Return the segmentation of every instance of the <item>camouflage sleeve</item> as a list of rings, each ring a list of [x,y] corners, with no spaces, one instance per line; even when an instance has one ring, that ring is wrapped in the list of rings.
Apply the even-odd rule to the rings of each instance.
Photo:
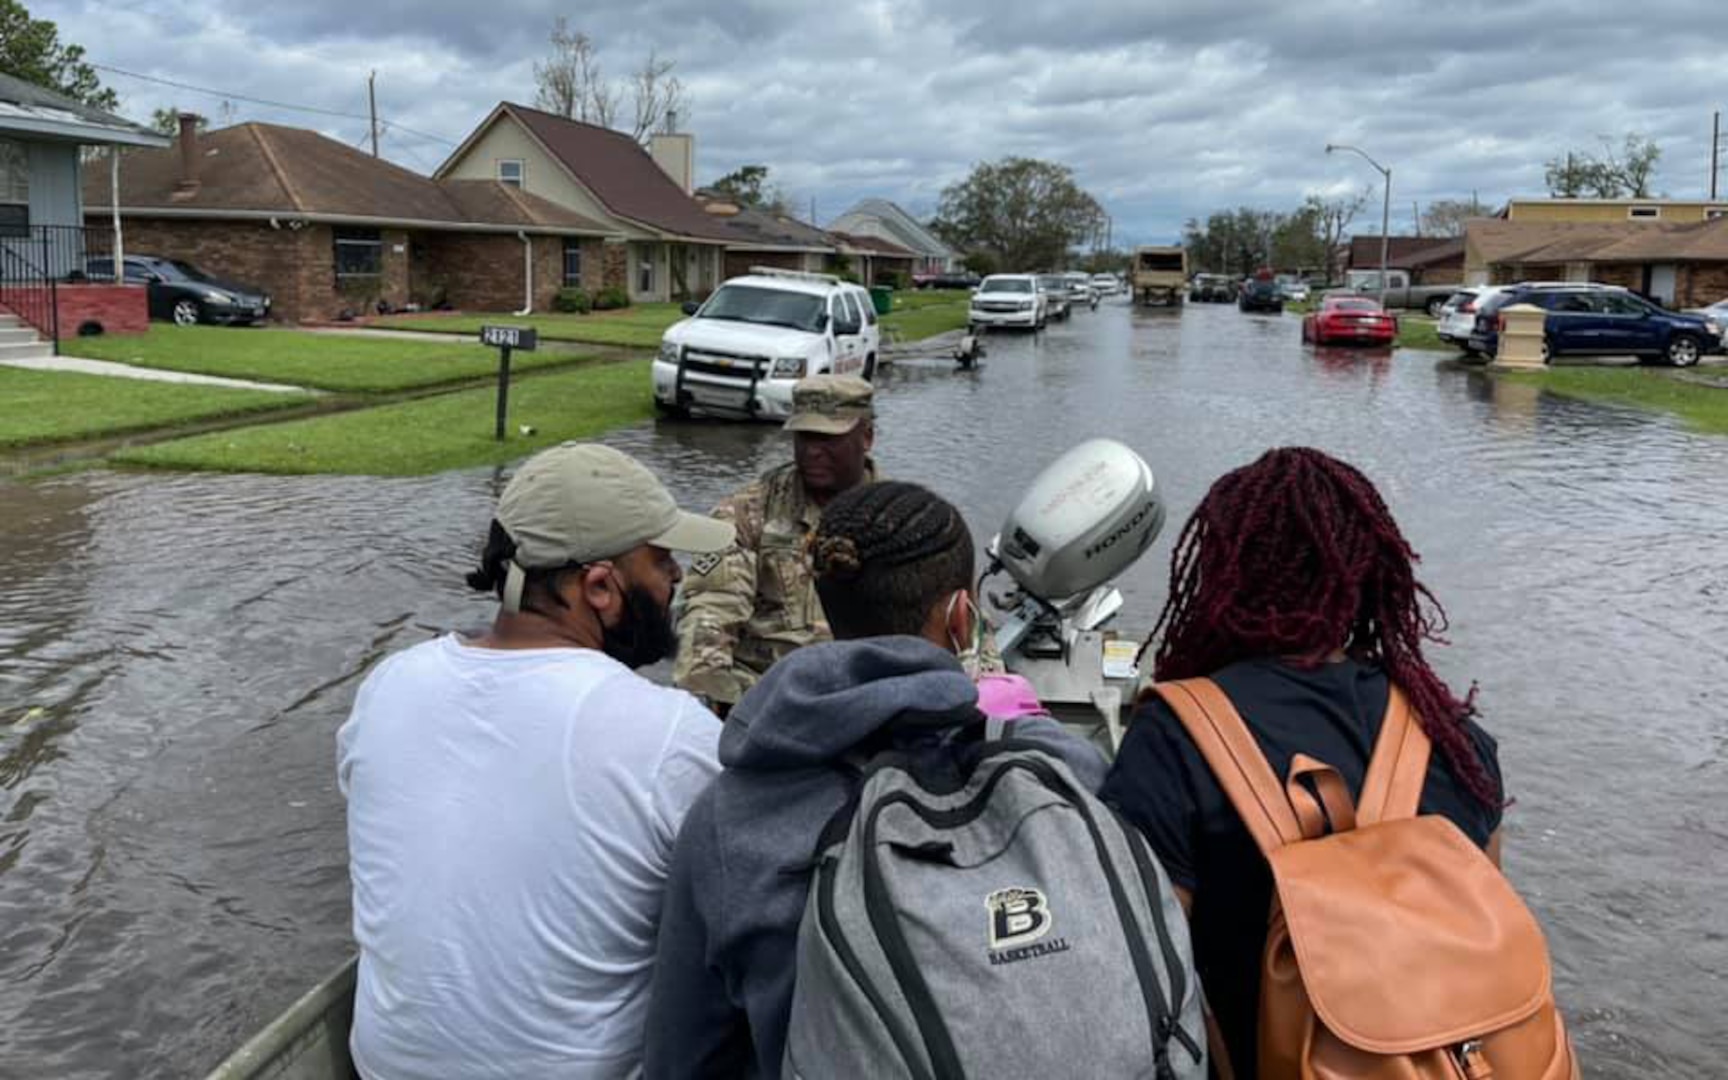
[[[749,490],[721,503],[712,516],[734,522],[738,534],[734,545],[721,553],[695,557],[685,577],[678,629],[679,649],[673,672],[675,684],[714,703],[734,705],[754,680],[754,674],[734,663],[734,653],[741,633],[754,613],[757,577],[757,549],[760,533],[759,514],[752,511]]]

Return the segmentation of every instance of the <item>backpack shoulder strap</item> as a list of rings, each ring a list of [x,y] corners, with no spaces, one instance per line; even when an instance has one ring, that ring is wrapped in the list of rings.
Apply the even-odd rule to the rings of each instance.
[[[1211,679],[1199,678],[1157,684],[1153,687],[1180,719],[1238,814],[1265,855],[1303,839],[1303,831],[1287,797],[1284,784],[1279,781],[1241,717],[1222,690]]]
[[[1425,783],[1431,748],[1428,736],[1417,721],[1404,692],[1395,683],[1390,686],[1388,706],[1367,772],[1357,809],[1358,824],[1365,826],[1382,821],[1398,820],[1415,817]]]

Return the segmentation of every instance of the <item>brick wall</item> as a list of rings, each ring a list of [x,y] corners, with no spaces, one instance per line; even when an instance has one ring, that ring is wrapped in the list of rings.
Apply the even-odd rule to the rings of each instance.
[[[1681,265],[1677,270],[1676,293],[1676,307],[1682,308],[1707,306],[1728,297],[1728,263],[1695,263]]]
[[[1598,263],[1591,266],[1590,281],[1599,283],[1619,286],[1634,290],[1642,290],[1644,285],[1644,266],[1637,264],[1606,264]]]
[[[754,265],[790,270],[803,270],[803,256],[797,253],[781,252],[755,252],[727,250],[724,254],[723,279],[746,275]]]
[[[511,234],[428,233],[422,238],[426,251],[426,264],[434,286],[442,285],[449,305],[462,310],[487,311],[513,311],[522,308],[523,296],[523,244]]]
[[[403,230],[380,229],[382,245],[382,269],[379,296],[395,308],[400,308],[410,300],[410,269],[409,234]]]
[[[629,276],[629,249],[627,244],[622,243],[604,244],[604,252],[602,262],[602,288],[615,287],[628,290],[630,285]]]
[[[94,285],[62,285],[56,288],[60,334],[63,340],[77,336],[81,328],[88,324],[99,326],[104,334],[144,333],[148,328],[148,305],[146,288],[139,286]]]
[[[123,225],[127,252],[189,261],[216,277],[263,289],[272,296],[274,317],[287,321],[330,317],[335,310],[332,238],[329,228],[312,225],[299,230],[271,228],[267,222],[236,222],[169,219],[126,218]]]

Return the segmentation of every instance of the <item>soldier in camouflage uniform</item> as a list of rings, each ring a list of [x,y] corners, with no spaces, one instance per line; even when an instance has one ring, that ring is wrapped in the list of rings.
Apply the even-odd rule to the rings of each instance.
[[[858,377],[823,374],[801,380],[793,389],[793,414],[784,427],[794,433],[794,461],[772,470],[721,503],[712,516],[735,524],[736,544],[722,553],[696,557],[684,579],[675,684],[703,698],[722,716],[777,660],[801,646],[831,639],[805,554],[805,541],[818,522],[822,507],[836,495],[877,479],[870,454],[874,439],[872,386]]]

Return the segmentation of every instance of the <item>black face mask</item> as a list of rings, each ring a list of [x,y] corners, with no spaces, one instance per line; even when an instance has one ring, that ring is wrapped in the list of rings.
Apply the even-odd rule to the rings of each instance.
[[[624,606],[618,624],[609,627],[602,624],[602,648],[607,655],[633,669],[648,666],[672,656],[677,650],[677,637],[670,606],[662,607],[644,587],[627,585],[624,589]]]

